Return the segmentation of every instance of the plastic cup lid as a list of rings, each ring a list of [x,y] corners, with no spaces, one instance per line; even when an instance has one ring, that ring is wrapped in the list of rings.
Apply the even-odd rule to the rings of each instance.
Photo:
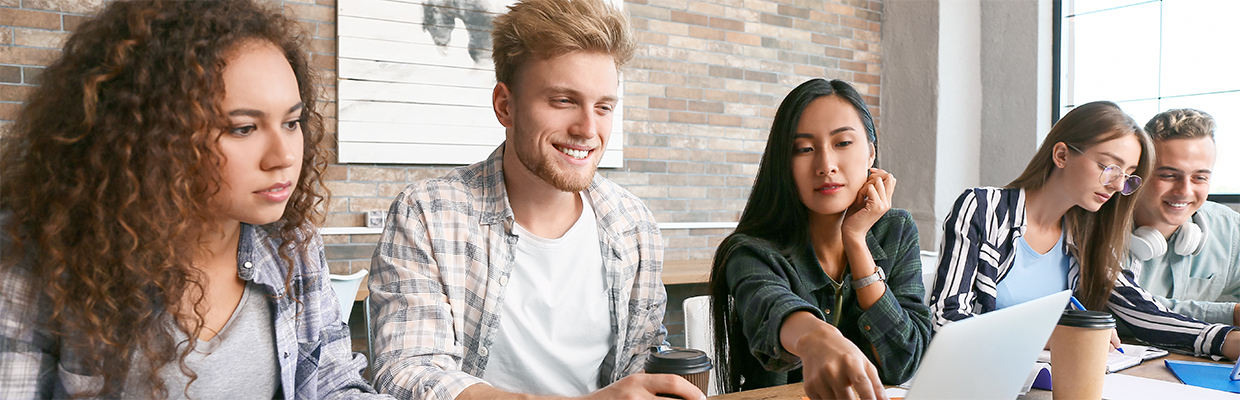
[[[1059,325],[1091,329],[1111,329],[1116,327],[1116,322],[1113,316],[1108,313],[1096,311],[1065,310],[1058,322]]]
[[[705,352],[699,350],[682,348],[673,348],[650,353],[645,369],[647,373],[663,373],[683,375],[698,373],[711,370],[712,366],[710,359]]]

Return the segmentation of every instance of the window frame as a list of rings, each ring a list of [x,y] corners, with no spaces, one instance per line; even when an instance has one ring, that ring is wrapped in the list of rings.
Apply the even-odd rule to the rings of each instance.
[[[1062,103],[1061,98],[1062,94],[1063,56],[1063,26],[1065,2],[1071,0],[1054,0],[1052,6],[1052,72],[1051,121],[1052,125],[1058,122],[1062,116]],[[1207,196],[1209,201],[1228,204],[1240,204],[1240,193],[1212,193]]]

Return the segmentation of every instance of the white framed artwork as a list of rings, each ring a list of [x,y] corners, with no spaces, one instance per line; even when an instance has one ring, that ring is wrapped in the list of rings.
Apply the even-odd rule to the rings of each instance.
[[[505,131],[496,119],[491,104],[491,93],[495,84],[494,68],[490,55],[491,19],[507,10],[514,0],[339,0],[337,5],[338,65],[338,158],[340,163],[427,164],[466,165],[484,160],[505,138]],[[612,132],[599,167],[621,167],[623,163],[623,98],[614,113]],[[617,7],[623,7],[621,0],[607,0]]]

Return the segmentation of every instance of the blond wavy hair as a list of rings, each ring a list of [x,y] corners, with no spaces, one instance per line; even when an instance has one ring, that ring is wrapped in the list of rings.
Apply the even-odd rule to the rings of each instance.
[[[533,57],[547,59],[578,51],[608,54],[614,59],[617,69],[621,68],[631,60],[637,46],[625,12],[600,0],[526,0],[510,6],[508,12],[494,19],[492,35],[493,47],[493,59],[497,81],[512,87],[522,66]]]

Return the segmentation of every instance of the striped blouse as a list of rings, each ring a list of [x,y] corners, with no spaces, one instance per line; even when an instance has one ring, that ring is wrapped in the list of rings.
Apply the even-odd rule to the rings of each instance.
[[[951,212],[945,221],[938,268],[930,299],[931,316],[936,330],[948,323],[991,311],[996,309],[997,283],[1003,279],[1011,268],[1016,252],[1016,239],[1022,237],[1027,227],[1024,189],[983,187],[966,190],[956,201]],[[1221,355],[1224,338],[1234,327],[1221,324],[1209,324],[1170,311],[1137,285],[1131,272],[1125,270],[1119,276],[1108,300],[1108,308],[1128,331],[1139,340],[1154,345],[1193,353],[1198,356]],[[1063,251],[1072,259],[1068,275],[1069,289],[1076,290],[1080,274],[1080,266],[1070,234]]]

